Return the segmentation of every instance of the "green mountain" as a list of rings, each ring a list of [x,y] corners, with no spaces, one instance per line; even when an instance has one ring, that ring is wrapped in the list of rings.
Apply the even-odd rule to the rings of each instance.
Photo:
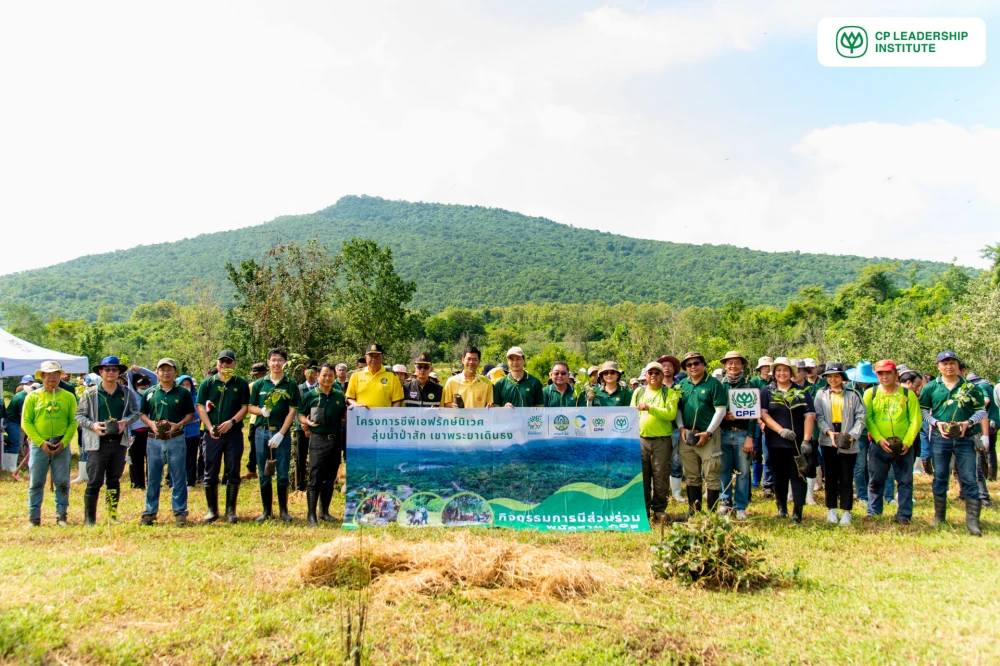
[[[784,305],[802,286],[820,285],[830,291],[853,278],[860,267],[888,260],[849,256],[761,252],[728,245],[696,245],[647,240],[584,229],[494,208],[402,202],[364,196],[347,196],[330,207],[309,215],[279,217],[266,224],[182,240],[78,258],[58,265],[0,277],[0,302],[24,302],[45,316],[94,319],[100,306],[115,305],[118,317],[127,316],[137,304],[179,296],[195,277],[219,285],[229,294],[223,263],[261,257],[276,242],[318,238],[335,252],[343,239],[369,237],[392,248],[398,272],[419,284],[414,305],[435,312],[449,306],[482,307],[537,302],[665,302],[677,305],[720,305],[739,298],[750,304]],[[902,261],[903,267],[918,266],[918,278],[925,280],[948,267],[941,263]]]

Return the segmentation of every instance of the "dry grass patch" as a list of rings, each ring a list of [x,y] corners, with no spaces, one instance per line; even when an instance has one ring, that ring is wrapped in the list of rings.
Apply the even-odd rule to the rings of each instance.
[[[619,575],[607,565],[581,561],[548,548],[490,538],[479,538],[461,531],[451,540],[415,542],[400,540],[387,535],[373,538],[366,535],[342,536],[329,543],[318,546],[304,556],[294,572],[306,584],[357,586],[371,583],[375,596],[388,601],[398,600],[418,594],[435,595],[455,587],[521,591],[540,599],[570,600],[584,598],[600,590],[609,583],[618,581]]]

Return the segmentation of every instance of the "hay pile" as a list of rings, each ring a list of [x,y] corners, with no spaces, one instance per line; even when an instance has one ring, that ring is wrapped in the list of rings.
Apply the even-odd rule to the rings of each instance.
[[[585,597],[595,592],[617,575],[606,565],[583,562],[547,549],[491,538],[478,538],[460,531],[453,540],[409,542],[386,536],[372,538],[365,535],[342,536],[327,544],[320,545],[304,556],[294,571],[298,578],[307,584],[356,586],[370,583],[375,596],[391,600],[418,594],[434,595],[453,587],[520,590],[534,596],[564,600]]]

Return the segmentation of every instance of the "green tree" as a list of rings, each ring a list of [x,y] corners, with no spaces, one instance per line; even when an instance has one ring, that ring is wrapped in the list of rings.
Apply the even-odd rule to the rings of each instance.
[[[407,308],[416,290],[416,282],[403,280],[394,269],[392,250],[371,240],[354,238],[344,243],[336,264],[344,279],[335,292],[337,307],[344,319],[346,342],[349,348],[360,351],[372,342],[380,342],[394,358],[404,357],[414,332],[414,315]]]

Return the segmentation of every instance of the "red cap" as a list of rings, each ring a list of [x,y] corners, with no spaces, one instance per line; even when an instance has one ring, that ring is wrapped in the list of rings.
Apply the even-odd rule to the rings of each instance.
[[[885,359],[879,361],[874,364],[874,369],[875,373],[880,372],[893,371],[897,369],[895,362],[890,359]]]

